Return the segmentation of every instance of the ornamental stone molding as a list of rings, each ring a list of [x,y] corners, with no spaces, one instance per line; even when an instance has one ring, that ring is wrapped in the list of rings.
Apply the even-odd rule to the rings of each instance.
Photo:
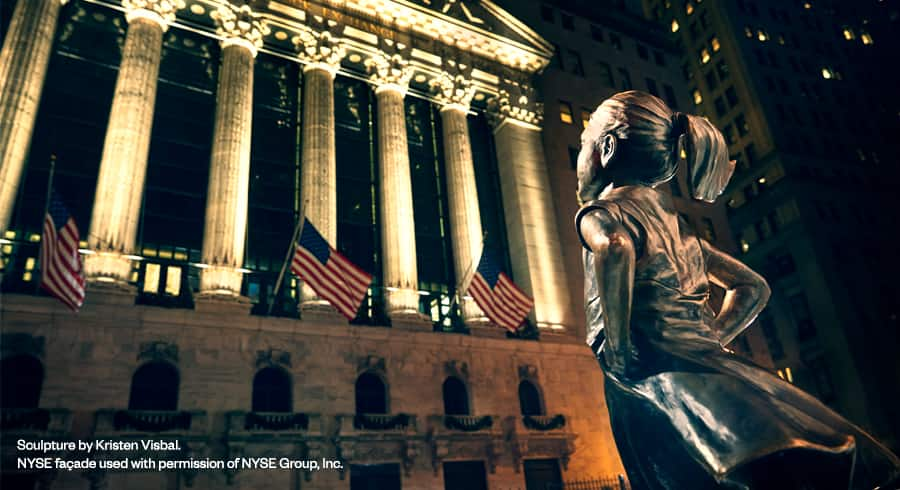
[[[177,11],[186,7],[185,0],[122,0],[122,5],[126,12],[126,19],[129,23],[138,18],[147,18],[156,22],[165,30],[170,22],[175,19]]]
[[[454,360],[450,360],[452,361],[447,361],[444,365],[445,374],[448,376],[452,376],[464,381],[468,381],[469,374],[468,363]]]
[[[365,64],[370,81],[378,87],[387,86],[395,86],[405,91],[413,75],[413,69],[409,64],[409,45],[388,39],[381,39],[379,52],[366,60]]]
[[[137,358],[140,361],[161,361],[170,362],[174,364],[178,363],[179,356],[178,347],[176,344],[164,341],[152,341],[141,343],[139,352]]]
[[[216,33],[223,38],[223,47],[233,44],[242,45],[251,51],[255,57],[257,51],[263,44],[263,37],[270,33],[270,27],[254,13],[248,4],[238,7],[228,4],[223,4],[210,14],[216,23]]]
[[[280,367],[289,369],[292,365],[291,353],[289,352],[273,348],[270,348],[265,350],[258,350],[255,364],[257,369],[269,367]]]
[[[537,380],[537,367],[533,365],[529,364],[519,365],[518,371],[520,380],[526,380],[533,381]]]
[[[445,63],[446,70],[442,72],[430,82],[430,86],[437,102],[443,106],[460,106],[462,109],[467,110],[475,94],[476,90],[471,78],[472,67],[467,65],[457,63],[451,60]]]
[[[525,81],[519,79],[505,78],[502,82],[497,96],[489,100],[489,107],[494,113],[492,120],[495,127],[499,127],[506,120],[513,120],[539,128],[543,120],[543,104],[537,101],[535,89]]]
[[[367,372],[371,372],[383,375],[386,373],[386,363],[383,357],[373,355],[369,355],[364,358],[359,359],[357,370],[359,374]]]
[[[298,59],[307,63],[304,71],[315,68],[322,68],[335,75],[346,52],[340,37],[342,27],[335,21],[316,16],[309,18],[307,23],[308,27],[292,38],[292,42],[296,46]]]

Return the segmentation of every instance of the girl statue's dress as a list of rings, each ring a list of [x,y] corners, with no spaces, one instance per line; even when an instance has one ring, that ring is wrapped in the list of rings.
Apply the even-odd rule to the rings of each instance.
[[[696,196],[709,201],[722,192],[734,166],[719,154],[725,146],[720,134],[705,120],[672,113],[659,99],[636,91],[614,95],[597,109],[585,134],[579,164],[579,192],[583,205],[576,217],[576,228],[584,245],[585,297],[589,344],[594,349],[605,375],[605,393],[616,443],[633,489],[778,488],[875,488],[897,477],[900,460],[873,438],[811,396],[723,347],[747,326],[763,307],[769,291],[762,278],[697,236],[675,210],[671,198],[653,187],[672,177],[680,147],[687,147],[690,185]],[[709,306],[710,280],[729,291],[719,314]],[[672,152],[643,165],[636,159],[654,152]],[[646,143],[655,138],[670,142],[672,148]]]

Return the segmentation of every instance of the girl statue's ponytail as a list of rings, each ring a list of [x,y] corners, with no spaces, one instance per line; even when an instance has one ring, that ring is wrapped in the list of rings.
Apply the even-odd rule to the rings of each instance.
[[[673,116],[673,134],[683,134],[682,143],[686,156],[690,190],[693,197],[698,200],[712,202],[724,191],[734,171],[735,162],[728,159],[728,147],[721,132],[716,128],[705,118],[675,112]]]

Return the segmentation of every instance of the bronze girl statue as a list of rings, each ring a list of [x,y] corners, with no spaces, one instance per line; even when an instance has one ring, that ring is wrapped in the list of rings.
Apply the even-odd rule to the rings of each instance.
[[[587,338],[605,374],[605,393],[615,439],[633,489],[704,489],[711,488],[758,489],[850,489],[896,488],[900,459],[860,429],[800,389],[725,349],[762,311],[771,292],[763,277],[697,236],[675,210],[671,197],[655,188],[674,176],[682,148],[686,152],[690,191],[695,199],[711,202],[723,192],[734,169],[722,134],[704,118],[672,112],[659,98],[641,92],[631,91],[614,95],[599,106],[582,135],[582,146],[578,161],[578,196],[583,205],[576,217],[576,229],[584,246],[585,298],[588,332]],[[709,304],[710,282],[727,291],[718,314]]]

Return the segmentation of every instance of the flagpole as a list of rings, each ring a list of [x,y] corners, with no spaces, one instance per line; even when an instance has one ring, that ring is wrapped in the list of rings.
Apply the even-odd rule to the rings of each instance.
[[[45,247],[47,243],[43,243],[44,239],[43,226],[46,221],[46,217],[49,212],[50,203],[52,198],[52,193],[53,181],[55,172],[56,158],[56,154],[51,154],[50,159],[50,165],[48,175],[46,196],[45,197],[45,203],[43,215],[41,217],[41,241],[42,239],[41,248]],[[40,281],[35,281],[36,291],[40,289]],[[43,278],[43,271],[45,264],[41,263],[42,274]]]
[[[299,221],[295,227],[292,238],[276,282],[273,292],[273,299],[268,304],[266,317],[270,315],[275,301],[277,300],[287,267],[287,265],[291,258],[296,248],[296,242],[301,233],[306,220],[304,215],[301,212]]]
[[[454,296],[449,307],[451,312],[454,305],[454,301],[461,306],[462,302],[461,292],[463,288],[461,287],[465,284],[467,288],[474,274],[473,274],[475,263],[475,257],[472,257],[466,271],[463,276],[462,281],[458,281]],[[483,256],[484,250],[484,243],[487,233],[488,232],[484,231],[481,238],[481,252],[478,257]]]

